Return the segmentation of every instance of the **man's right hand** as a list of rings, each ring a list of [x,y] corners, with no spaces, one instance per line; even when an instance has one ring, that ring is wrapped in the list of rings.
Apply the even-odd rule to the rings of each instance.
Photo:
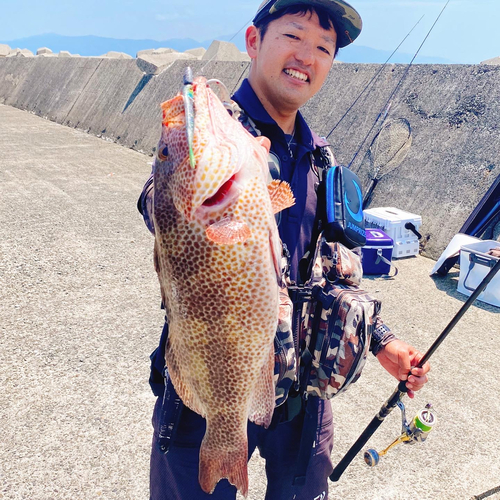
[[[494,248],[489,251],[488,254],[493,256],[496,257],[500,258],[500,246],[495,248]]]

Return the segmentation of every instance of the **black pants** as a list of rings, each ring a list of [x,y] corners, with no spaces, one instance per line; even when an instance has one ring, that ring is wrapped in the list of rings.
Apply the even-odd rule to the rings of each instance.
[[[292,486],[300,444],[304,412],[287,422],[281,423],[273,428],[266,429],[249,422],[248,431],[249,459],[256,447],[266,462],[267,487],[265,500],[326,500],[328,496],[328,477],[333,469],[330,457],[333,446],[333,429],[331,403],[327,401],[319,401],[318,410],[318,425],[309,463],[304,487]],[[226,480],[220,480],[213,494],[209,495],[201,490],[198,480],[199,449],[205,432],[205,419],[184,407],[181,421],[168,454],[162,454],[157,445],[159,415],[161,408],[161,398],[158,398],[153,416],[154,435],[151,457],[150,482],[150,500],[236,500],[236,488]]]

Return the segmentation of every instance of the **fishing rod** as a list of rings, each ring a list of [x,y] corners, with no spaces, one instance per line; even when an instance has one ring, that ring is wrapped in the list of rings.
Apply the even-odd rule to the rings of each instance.
[[[406,381],[400,381],[397,387],[390,397],[383,405],[376,416],[372,420],[334,469],[329,479],[334,482],[338,481],[342,474],[352,461],[357,454],[364,446],[386,418],[396,406],[402,407],[401,399],[408,391],[406,385]],[[497,260],[492,258],[489,263],[491,269],[483,280],[431,346],[417,365],[417,368],[422,368],[438,348],[461,318],[491,281],[500,269],[500,259]],[[431,413],[427,413],[415,423],[415,427],[427,427],[433,423],[433,418]],[[376,465],[379,454],[373,453],[375,450],[369,450],[365,455],[365,461],[370,465]],[[408,436],[413,439],[411,435]]]
[[[364,144],[381,118],[383,117],[382,124],[386,118],[391,106],[391,101],[401,86],[420,51],[430,35],[437,23],[451,0],[447,0],[447,1],[428,32],[410,62],[395,88],[390,95],[381,111],[376,118],[372,126],[364,138],[349,164],[348,167],[351,168],[353,163],[363,147]]]
[[[388,63],[406,40],[425,16],[426,15],[422,15],[422,16],[408,33],[399,44],[393,51],[384,63],[375,74],[354,101],[348,108],[344,114],[328,134],[325,138],[328,139],[330,136],[336,129],[359,100],[366,91],[371,85],[379,76]]]

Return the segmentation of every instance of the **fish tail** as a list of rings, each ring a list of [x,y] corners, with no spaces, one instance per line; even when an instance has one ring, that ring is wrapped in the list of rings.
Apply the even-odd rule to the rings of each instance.
[[[241,435],[237,441],[236,446],[231,446],[226,443],[219,442],[217,437],[212,438],[207,425],[207,432],[202,443],[200,450],[199,473],[199,482],[202,489],[207,493],[212,494],[219,480],[225,478],[238,489],[243,496],[247,498],[248,492],[248,474],[247,470],[248,454],[248,448],[246,430]]]

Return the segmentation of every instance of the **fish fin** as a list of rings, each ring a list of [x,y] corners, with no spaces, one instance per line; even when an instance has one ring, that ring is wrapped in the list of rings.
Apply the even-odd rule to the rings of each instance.
[[[258,136],[255,138],[260,145],[265,148],[267,154],[269,154],[271,145],[270,139],[268,137],[264,136]]]
[[[274,368],[275,362],[274,349],[272,348],[262,367],[260,376],[254,390],[249,415],[249,420],[268,429],[271,422],[275,406],[275,397]]]
[[[295,198],[290,186],[287,182],[276,179],[267,185],[269,194],[271,201],[273,213],[275,214],[292,206],[295,204]]]
[[[230,245],[246,241],[251,235],[251,231],[246,222],[236,220],[230,217],[225,217],[207,227],[205,232],[209,240],[219,245]]]
[[[157,244],[155,240],[154,251],[154,257],[153,255],[154,265],[155,270],[158,274],[160,273],[160,269],[159,252],[157,248]]]
[[[243,428],[237,433],[236,438],[232,443],[221,443],[221,438],[219,433],[213,433],[211,429],[216,429],[220,430],[220,425],[208,418],[207,423],[206,432],[200,448],[199,463],[199,482],[202,490],[209,494],[213,492],[219,480],[225,478],[239,490],[245,498],[248,494],[248,473],[247,469],[248,455],[248,448],[246,422]]]

